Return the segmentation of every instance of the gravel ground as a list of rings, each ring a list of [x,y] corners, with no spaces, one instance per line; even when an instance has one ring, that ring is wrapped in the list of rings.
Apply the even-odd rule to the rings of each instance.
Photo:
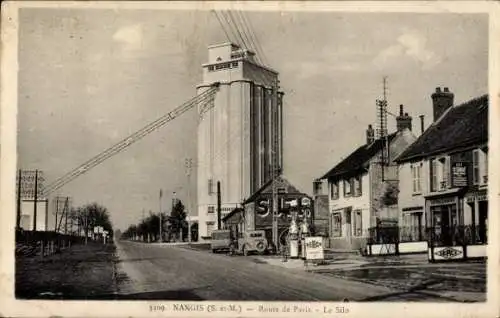
[[[76,245],[57,254],[43,258],[39,256],[29,257],[16,257],[16,282],[15,293],[17,299],[81,299],[104,298],[109,297],[116,291],[115,276],[115,245],[89,242],[87,245]]]

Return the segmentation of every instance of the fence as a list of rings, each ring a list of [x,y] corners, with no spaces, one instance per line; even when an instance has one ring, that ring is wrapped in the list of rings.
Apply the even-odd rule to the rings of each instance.
[[[487,244],[487,227],[480,227],[476,225],[458,225],[456,226],[447,226],[431,227],[427,228],[427,231],[429,239],[429,245],[434,247],[447,246],[479,245]]]
[[[431,260],[434,260],[442,254],[450,251],[441,251],[441,247],[445,247],[448,249],[455,247],[460,247],[460,252],[452,252],[459,256],[455,258],[485,257],[485,248],[480,246],[487,244],[487,228],[474,225],[458,225],[460,226],[418,227],[375,227],[369,229],[369,235],[367,241],[367,255],[395,255],[411,253],[430,253]]]
[[[15,235],[16,243],[16,256],[33,256],[38,255],[42,257],[54,254],[70,247],[75,244],[80,244],[85,242],[85,237],[68,235],[63,234],[51,231],[31,231],[17,230]]]

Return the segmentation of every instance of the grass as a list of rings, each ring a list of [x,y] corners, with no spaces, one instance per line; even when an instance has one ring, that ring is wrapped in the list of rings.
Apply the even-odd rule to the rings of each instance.
[[[16,298],[21,299],[88,299],[97,298],[101,295],[109,295],[115,291],[115,245],[90,242],[86,245],[82,244],[76,245],[57,254],[42,258],[38,256],[24,257],[16,257],[16,275],[15,290]]]

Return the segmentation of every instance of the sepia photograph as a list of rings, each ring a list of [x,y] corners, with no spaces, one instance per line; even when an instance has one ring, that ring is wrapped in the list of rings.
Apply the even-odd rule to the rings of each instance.
[[[498,210],[498,176],[492,163],[498,160],[498,149],[489,140],[498,137],[490,114],[499,96],[492,88],[491,53],[493,24],[488,5],[474,11],[430,10],[325,10],[290,2],[277,3],[219,4],[214,2],[123,4],[63,1],[57,4],[7,2],[2,13],[2,46],[9,46],[15,60],[6,76],[7,50],[2,49],[2,237],[2,255],[12,254],[1,282],[13,287],[11,297],[18,304],[36,300],[56,306],[70,300],[94,307],[92,315],[107,316],[111,312],[97,311],[100,304],[145,300],[144,315],[285,316],[289,315],[328,316],[353,313],[362,304],[446,304],[451,308],[465,304],[488,307],[499,273],[491,271],[492,250],[498,250],[495,217],[490,215]]]

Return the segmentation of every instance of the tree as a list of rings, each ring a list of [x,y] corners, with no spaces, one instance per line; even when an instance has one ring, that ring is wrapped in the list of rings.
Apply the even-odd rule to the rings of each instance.
[[[86,237],[93,232],[94,227],[101,226],[106,232],[107,230],[111,238],[113,234],[112,229],[112,225],[107,208],[96,203],[92,203],[84,206],[76,208],[75,213],[81,228]]]
[[[169,232],[181,240],[184,240],[187,236],[188,224],[186,220],[186,214],[185,207],[181,201],[177,200],[176,204],[174,206],[170,216],[168,219],[169,224],[168,227]],[[182,233],[182,238],[181,235],[181,231]]]

